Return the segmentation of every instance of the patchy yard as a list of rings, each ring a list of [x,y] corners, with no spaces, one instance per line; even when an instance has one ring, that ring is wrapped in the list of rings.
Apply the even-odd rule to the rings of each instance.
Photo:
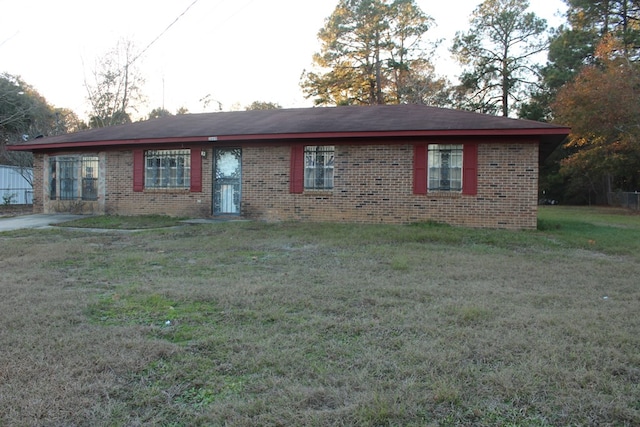
[[[541,231],[529,232],[472,230],[428,224],[400,226],[305,224],[222,223],[129,233],[96,233],[73,230],[32,230],[0,234],[0,322],[0,425],[235,425],[357,425],[510,426],[593,425],[629,426],[640,425],[640,217],[617,212],[551,207],[541,211]]]

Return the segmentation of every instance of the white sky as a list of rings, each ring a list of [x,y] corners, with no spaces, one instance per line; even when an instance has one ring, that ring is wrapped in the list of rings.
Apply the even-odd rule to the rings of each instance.
[[[155,42],[137,62],[146,82],[144,88],[148,103],[140,108],[139,116],[145,116],[154,108],[163,106],[172,112],[183,106],[193,113],[205,111],[200,100],[207,95],[221,103],[224,110],[243,107],[254,101],[276,102],[285,107],[306,107],[312,105],[312,100],[305,100],[299,86],[301,73],[312,66],[312,55],[321,48],[316,35],[337,4],[339,0],[198,0],[166,33]],[[140,51],[164,31],[195,0],[0,0],[0,71],[19,76],[32,86],[54,106],[69,108],[83,118],[87,112],[85,78],[90,82],[96,59],[114,47],[119,39],[130,39]],[[423,11],[434,18],[437,26],[425,34],[429,40],[444,39],[439,57],[435,61],[438,73],[454,79],[457,71],[448,50],[455,32],[467,30],[469,14],[482,0],[454,0],[442,1],[416,0]],[[559,11],[567,10],[562,0],[530,0],[531,10],[555,27],[563,21]],[[210,104],[208,111],[218,109]]]

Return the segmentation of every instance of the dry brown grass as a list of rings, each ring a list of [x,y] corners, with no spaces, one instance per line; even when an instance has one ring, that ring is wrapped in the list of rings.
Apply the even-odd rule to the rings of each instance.
[[[0,234],[0,258],[2,262],[0,314],[0,425],[66,426],[71,425],[367,425],[502,426],[591,425],[631,426],[640,424],[640,268],[637,244],[640,222],[625,218],[625,240],[618,245],[601,243],[614,224],[570,226],[555,217],[544,222],[546,231],[527,233],[477,231],[430,225],[406,226],[361,226],[294,224],[221,223],[131,234],[69,231],[23,231]]]

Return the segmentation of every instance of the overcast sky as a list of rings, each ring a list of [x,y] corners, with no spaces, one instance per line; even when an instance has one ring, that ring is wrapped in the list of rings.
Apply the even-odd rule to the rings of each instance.
[[[316,34],[339,0],[194,0],[54,0],[0,0],[0,71],[20,76],[56,107],[66,107],[83,117],[87,111],[85,77],[89,82],[96,58],[102,56],[121,39],[132,40],[140,51],[160,36],[136,62],[146,80],[144,92],[148,99],[147,104],[140,109],[139,116],[145,116],[154,108],[163,106],[172,112],[183,106],[193,113],[205,111],[200,100],[207,95],[219,102],[225,110],[243,107],[256,100],[274,102],[286,107],[311,107],[312,102],[304,98],[299,86],[300,77],[304,69],[310,69],[313,54],[321,48]],[[456,31],[468,29],[468,17],[481,0],[456,0],[442,1],[416,0],[423,11],[434,18],[437,26],[426,33],[429,40],[445,39],[439,56],[435,61],[439,74],[456,73],[455,65],[447,50]],[[566,8],[562,0],[531,0],[531,10],[555,27],[563,21],[561,14]],[[166,28],[175,21],[173,25],[163,34]]]

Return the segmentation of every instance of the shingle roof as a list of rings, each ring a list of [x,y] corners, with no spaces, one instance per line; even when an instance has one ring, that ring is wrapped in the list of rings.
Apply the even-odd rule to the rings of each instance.
[[[316,138],[378,136],[408,136],[431,135],[435,136],[478,135],[518,135],[539,136],[542,142],[556,146],[570,133],[568,128],[540,122],[513,119],[463,111],[418,105],[379,105],[375,106],[358,106],[244,111],[178,115],[124,125],[89,130],[75,133],[43,138],[19,144],[12,149],[32,150],[69,146],[80,147],[84,146],[111,145],[152,142],[161,142],[166,139],[188,141],[236,140],[249,141],[300,138]]]

